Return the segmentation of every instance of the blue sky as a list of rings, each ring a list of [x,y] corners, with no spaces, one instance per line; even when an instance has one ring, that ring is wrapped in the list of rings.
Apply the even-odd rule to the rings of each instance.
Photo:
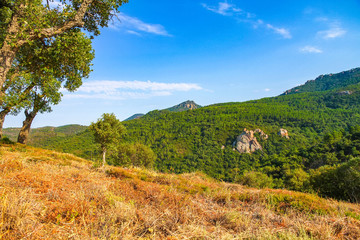
[[[121,9],[120,13],[93,43],[96,55],[91,75],[79,90],[73,93],[64,92],[63,101],[58,105],[53,107],[53,112],[37,115],[32,127],[51,126],[59,126],[67,124],[80,124],[87,125],[96,120],[104,113],[114,112],[121,121],[136,113],[144,113],[156,109],[163,109],[190,99],[203,106],[221,102],[237,102],[279,95],[286,90],[303,83],[322,74],[339,72],[360,66],[360,1],[350,0],[274,1],[256,0],[250,1],[240,0],[216,1],[194,0],[160,0],[156,1],[130,0]],[[7,116],[4,127],[19,127],[24,117],[21,112],[17,117]]]

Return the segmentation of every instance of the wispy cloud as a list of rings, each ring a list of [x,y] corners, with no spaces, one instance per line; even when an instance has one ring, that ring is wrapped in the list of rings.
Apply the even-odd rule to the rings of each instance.
[[[320,31],[316,34],[324,39],[332,39],[340,37],[346,34],[347,32],[347,31],[340,27],[336,26],[333,27],[327,30],[324,31]]]
[[[316,47],[312,46],[306,46],[304,47],[299,49],[300,52],[305,53],[321,53],[324,52],[320,49]]]
[[[266,26],[267,28],[272,30],[276,33],[282,36],[283,38],[290,39],[292,38],[292,36],[289,31],[290,30],[288,30],[284,28],[279,28],[274,26],[270,24],[266,24]]]
[[[234,14],[243,12],[243,10],[239,8],[238,9],[235,5],[227,3],[228,2],[220,2],[219,1],[218,6],[214,7],[206,5],[208,4],[202,3],[202,5],[203,7],[208,10],[225,16],[233,15]]]
[[[182,92],[194,90],[204,90],[200,85],[193,83],[163,83],[147,81],[94,81],[92,82],[88,82],[83,84],[75,94],[66,94],[65,97],[70,98],[97,99],[121,100],[130,99],[139,99],[163,96],[167,96],[171,95],[175,92]]]
[[[233,4],[229,4],[226,0],[225,2],[219,2],[217,6],[210,6],[202,2],[202,6],[206,9],[215,13],[225,16],[230,16],[234,18],[240,22],[245,22],[250,24],[255,28],[264,27],[262,28],[268,29],[281,36],[286,39],[291,39],[292,37],[290,31],[284,28],[277,27],[269,23],[267,23],[262,20],[257,18],[255,14],[245,11],[237,7]]]
[[[123,13],[119,13],[116,18],[114,18],[112,22],[109,25],[110,28],[118,30],[121,29],[125,28],[128,33],[137,35],[141,35],[140,32],[158,35],[165,36],[172,36],[166,30],[164,26],[157,24],[146,23],[137,18],[129,16]]]
[[[322,38],[325,39],[333,39],[341,37],[347,33],[347,31],[341,27],[341,23],[337,20],[330,19],[326,17],[316,17],[315,21],[324,23],[325,24],[329,27],[327,28],[329,29],[320,31],[317,32],[317,36]]]

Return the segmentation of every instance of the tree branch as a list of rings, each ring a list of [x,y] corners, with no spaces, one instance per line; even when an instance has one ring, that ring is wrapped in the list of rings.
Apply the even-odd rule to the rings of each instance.
[[[81,5],[79,9],[78,9],[74,18],[63,25],[61,26],[53,27],[41,30],[39,34],[32,33],[29,38],[32,40],[38,38],[48,38],[62,33],[72,28],[77,27],[82,27],[84,24],[83,19],[85,14],[87,10],[90,5],[94,0],[84,0]],[[26,42],[25,40],[22,41]]]

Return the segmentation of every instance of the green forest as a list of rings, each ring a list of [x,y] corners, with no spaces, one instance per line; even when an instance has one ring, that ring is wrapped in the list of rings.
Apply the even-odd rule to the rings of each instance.
[[[293,190],[316,192],[322,195],[346,200],[357,201],[360,194],[355,195],[349,192],[359,193],[360,141],[360,87],[359,68],[343,73],[323,76],[314,81],[309,81],[301,87],[307,91],[239,103],[226,103],[212,105],[192,110],[176,112],[168,110],[152,111],[140,118],[123,122],[126,132],[121,139],[122,145],[111,150],[107,162],[114,165],[129,165],[136,154],[152,155],[146,147],[150,147],[155,156],[152,164],[146,164],[161,172],[183,173],[201,171],[212,177],[223,181],[240,183],[255,187],[287,188]],[[72,153],[95,161],[100,159],[100,151],[91,131],[85,126],[72,125],[53,129],[33,130],[30,145]],[[269,136],[266,140],[255,134],[263,149],[252,153],[240,153],[233,148],[233,141],[242,133],[244,128],[254,130],[259,128]],[[281,127],[289,132],[289,139],[277,135]],[[318,87],[317,83],[323,86],[323,78],[332,86]],[[352,184],[344,184],[351,189],[341,189],[345,180]],[[340,176],[344,173],[349,179]],[[330,190],[336,186],[336,191]],[[333,181],[328,180],[330,175]]]

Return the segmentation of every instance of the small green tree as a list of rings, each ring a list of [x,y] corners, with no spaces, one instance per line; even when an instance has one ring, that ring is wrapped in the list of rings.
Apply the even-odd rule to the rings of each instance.
[[[109,148],[119,143],[122,136],[125,132],[126,130],[124,126],[122,125],[121,121],[117,119],[115,115],[113,113],[109,114],[108,113],[104,113],[100,119],[96,122],[95,123],[91,123],[90,128],[90,129],[93,133],[95,138],[95,141],[100,144],[102,155],[103,166],[105,165],[106,161],[106,153]]]

